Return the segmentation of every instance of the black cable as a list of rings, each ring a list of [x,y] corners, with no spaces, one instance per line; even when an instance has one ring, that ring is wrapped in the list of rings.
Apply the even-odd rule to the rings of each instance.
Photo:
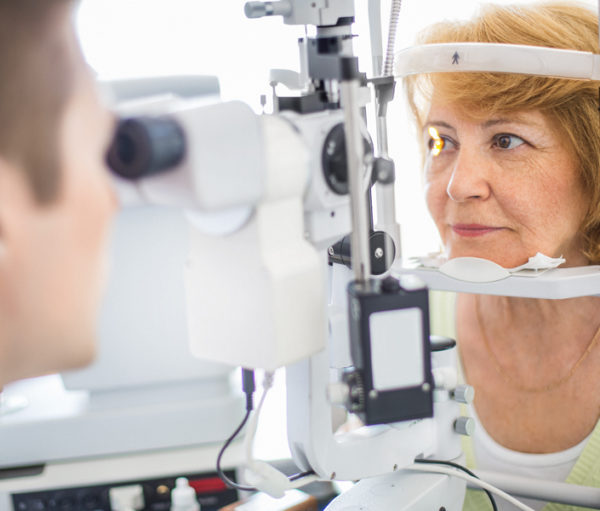
[[[221,468],[221,460],[226,450],[246,424],[253,409],[253,395],[255,388],[254,371],[251,369],[242,368],[242,387],[246,397],[246,412],[245,416],[240,424],[230,437],[226,441],[222,447],[218,455],[216,465],[217,474],[228,487],[242,491],[257,491],[257,488],[241,485],[228,478]]]
[[[226,450],[231,444],[246,424],[253,409],[253,394],[255,390],[254,370],[242,368],[242,384],[243,390],[246,396],[246,413],[241,423],[223,445],[218,455],[216,465],[217,474],[228,487],[242,491],[259,491],[254,487],[242,485],[235,482],[228,478],[221,467],[222,458]],[[289,477],[289,481],[296,481],[306,476],[316,474],[311,470],[293,475]]]
[[[480,479],[477,475],[470,470],[463,466],[459,464],[448,461],[427,459],[415,459],[414,462],[424,464],[431,464],[446,465],[460,470],[475,478]],[[493,495],[487,490],[482,488],[482,489],[486,494],[489,498],[493,511],[497,511],[497,506]]]
[[[312,470],[308,471],[307,471],[296,474],[289,476],[289,480],[291,481],[295,481],[307,476],[314,475],[315,475],[315,472]]]
[[[228,478],[221,468],[221,460],[225,451],[243,428],[248,420],[252,409],[246,411],[245,417],[231,436],[227,440],[221,449],[218,455],[216,465],[217,474],[228,487],[242,491],[257,491],[257,488],[241,485]]]

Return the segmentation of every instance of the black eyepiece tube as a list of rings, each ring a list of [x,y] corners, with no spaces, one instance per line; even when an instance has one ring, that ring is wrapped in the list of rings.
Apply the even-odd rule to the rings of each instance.
[[[107,155],[107,161],[110,168],[118,175],[127,179],[137,179],[167,171],[179,164],[185,155],[186,145],[184,133],[181,127],[174,119],[161,117],[134,117],[120,120],[112,143]]]

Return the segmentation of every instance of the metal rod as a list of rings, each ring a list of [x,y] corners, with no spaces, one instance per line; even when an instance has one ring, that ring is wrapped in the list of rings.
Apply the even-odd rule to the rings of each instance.
[[[382,30],[381,23],[381,0],[369,0],[368,8],[369,22],[370,39],[373,74],[374,77],[380,76],[383,65]]]
[[[600,509],[600,489],[582,486],[555,481],[550,481],[534,478],[517,476],[501,473],[482,471],[477,470],[476,473],[482,480],[494,485],[510,494],[524,498],[530,498],[570,505],[589,507],[595,509]]]
[[[401,244],[400,229],[396,217],[396,204],[395,181],[387,184],[379,183],[375,184],[376,226],[388,233],[393,241],[395,248],[395,258],[401,258]],[[377,146],[377,155],[386,158],[389,158],[388,147],[387,116],[376,116]],[[389,238],[386,238],[386,244],[384,252],[386,259],[386,267],[390,268],[393,263],[392,256],[393,252]],[[377,110],[380,105],[376,105]]]
[[[352,266],[356,282],[366,282],[371,273],[370,262],[369,231],[369,215],[366,193],[364,186],[364,151],[361,130],[361,121],[359,95],[359,82],[354,80],[340,82],[341,102],[344,114],[344,128],[346,143],[346,151],[352,215],[352,235],[351,239],[352,253]]]
[[[377,140],[377,155],[383,157],[388,157],[388,140],[387,121],[387,117],[383,116],[377,116],[376,126]],[[376,102],[376,109],[379,106]]]

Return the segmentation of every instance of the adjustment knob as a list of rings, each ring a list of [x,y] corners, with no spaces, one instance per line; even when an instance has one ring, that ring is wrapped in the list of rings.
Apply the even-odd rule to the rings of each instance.
[[[459,385],[453,390],[452,395],[453,399],[459,403],[470,404],[473,402],[475,393],[474,388],[468,385]]]
[[[475,423],[473,419],[469,417],[460,417],[455,420],[454,424],[454,428],[455,432],[461,435],[466,436],[471,436],[474,432],[475,427]]]
[[[292,11],[292,6],[288,0],[282,0],[278,1],[266,1],[268,2],[254,1],[246,2],[244,9],[245,14],[247,18],[259,18],[267,16],[279,15],[284,16],[289,16]]]
[[[381,283],[381,287],[382,291],[386,294],[392,294],[397,293],[400,289],[400,282],[394,277],[389,276],[383,279]]]
[[[267,10],[266,6],[264,2],[256,1],[252,1],[246,3],[244,7],[244,11],[247,18],[258,18],[263,17],[267,15]]]

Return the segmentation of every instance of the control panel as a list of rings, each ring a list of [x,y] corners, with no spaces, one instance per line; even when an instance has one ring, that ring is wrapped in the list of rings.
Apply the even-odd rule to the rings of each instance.
[[[11,494],[13,511],[111,511],[111,492],[122,490],[130,490],[131,494],[141,498],[143,503],[142,511],[169,511],[171,503],[170,493],[175,486],[175,482],[178,477],[186,477],[189,481],[189,485],[195,489],[202,511],[216,511],[222,507],[238,500],[237,492],[227,487],[216,474],[217,473],[197,473],[179,474],[167,477],[140,480],[122,481],[112,484],[105,484],[90,486],[68,487],[42,491],[15,493]],[[235,481],[235,471],[224,471],[228,477]]]

